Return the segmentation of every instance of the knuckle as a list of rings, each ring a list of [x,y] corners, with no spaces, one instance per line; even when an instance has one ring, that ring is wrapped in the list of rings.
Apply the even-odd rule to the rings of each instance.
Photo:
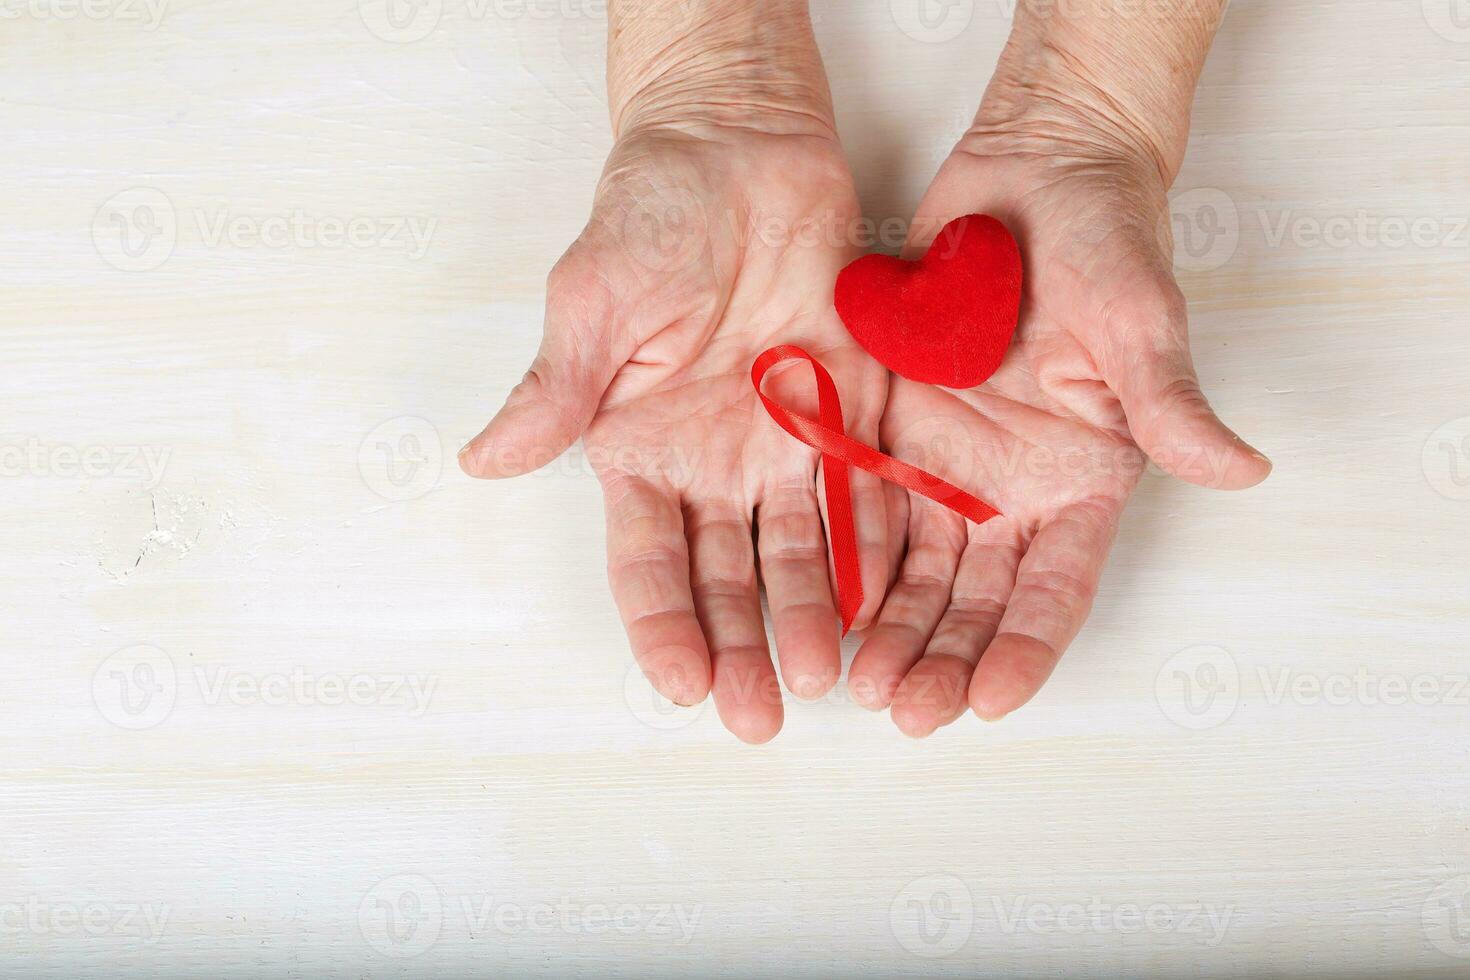
[[[566,315],[571,322],[592,325],[604,325],[610,320],[614,304],[614,292],[609,267],[596,250],[585,246],[579,240],[552,267],[547,277],[546,287],[548,307]]]
[[[1026,594],[1024,598],[1051,607],[1060,612],[1089,608],[1096,590],[1096,582],[1058,569],[1035,570],[1017,584],[1016,592]]]
[[[1006,604],[992,597],[955,594],[951,600],[950,615],[966,626],[992,630],[1000,623],[1006,608]]]
[[[1186,374],[1166,383],[1159,393],[1161,402],[1172,412],[1182,411],[1208,410],[1208,402],[1193,374]]]
[[[805,514],[790,510],[766,516],[760,523],[760,540],[762,552],[769,557],[781,558],[802,556],[809,557],[819,551],[825,552],[820,525],[815,513]]]
[[[1181,342],[1187,330],[1187,303],[1177,284],[1167,277],[1110,303],[1103,309],[1103,320],[1112,334],[1128,342],[1146,344],[1148,349],[1171,349]]]

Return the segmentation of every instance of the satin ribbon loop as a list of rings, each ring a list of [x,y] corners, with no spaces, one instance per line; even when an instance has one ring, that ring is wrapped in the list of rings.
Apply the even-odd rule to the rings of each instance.
[[[979,524],[998,516],[998,511],[980,499],[934,475],[889,456],[846,435],[839,394],[831,375],[815,357],[795,345],[781,345],[763,352],[752,365],[752,381],[763,406],[774,421],[791,436],[822,453],[827,505],[827,523],[838,587],[839,610],[844,636],[850,629],[864,598],[855,532],[848,466],[855,466],[934,501]],[[789,360],[804,360],[812,366],[818,391],[818,416],[815,420],[785,408],[762,391],[763,378],[772,367]]]

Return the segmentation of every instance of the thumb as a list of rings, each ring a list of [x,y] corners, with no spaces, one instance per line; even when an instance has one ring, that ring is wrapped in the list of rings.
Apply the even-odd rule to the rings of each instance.
[[[1261,482],[1271,473],[1271,462],[1218,419],[1201,389],[1188,346],[1186,323],[1182,300],[1167,312],[1157,313],[1139,323],[1109,325],[1110,351],[1107,380],[1120,399],[1133,440],[1161,469],[1182,480],[1209,488],[1229,490],[1245,489]]]
[[[548,280],[546,315],[542,343],[530,369],[488,425],[459,452],[460,466],[470,476],[493,479],[520,476],[549,464],[574,443],[590,424],[613,377],[626,361],[626,352],[619,356],[613,334],[613,300],[605,283],[570,255],[557,265]]]

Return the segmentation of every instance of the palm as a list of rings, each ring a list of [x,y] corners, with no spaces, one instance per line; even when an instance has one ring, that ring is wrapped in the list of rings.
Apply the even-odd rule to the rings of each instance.
[[[857,218],[857,204],[838,146],[821,138],[743,134],[734,140],[662,136],[619,149],[602,195],[624,215],[619,262],[601,258],[597,277],[617,276],[626,303],[638,314],[616,325],[629,352],[606,391],[586,439],[598,458],[611,458],[618,448],[669,447],[699,458],[673,460],[673,470],[644,466],[626,467],[700,499],[715,495],[752,504],[773,476],[811,475],[818,456],[777,429],[760,409],[750,382],[750,365],[761,351],[778,343],[800,343],[821,356],[848,393],[855,415],[874,423],[882,407],[883,369],[860,353],[838,321],[824,289],[857,250],[833,238],[827,229],[848,226]],[[805,229],[821,229],[816,241],[792,243]],[[801,402],[804,386],[797,383],[788,396]]]
[[[907,553],[878,622],[853,664],[851,683],[857,697],[875,709],[892,703],[894,721],[909,734],[925,735],[960,716],[968,702],[985,718],[998,718],[1024,703],[1038,690],[1085,619],[1117,522],[1142,468],[1141,442],[1159,463],[1184,478],[1220,486],[1245,485],[1265,476],[1260,465],[1209,412],[1194,380],[1183,322],[1182,300],[1168,267],[1163,188],[1123,167],[1043,165],[1030,158],[994,158],[958,152],[947,162],[918,211],[917,235],[965,212],[986,212],[1000,217],[1018,234],[1026,260],[1027,286],[1016,340],[1000,370],[980,388],[956,393],[895,379],[883,421],[882,438],[895,454],[925,467],[991,502],[1004,515],[978,527],[924,498],[911,497]]]
[[[607,507],[610,580],[635,654],[655,687],[681,704],[696,703],[712,689],[723,721],[744,740],[765,741],[780,728],[783,711],[766,641],[757,574],[765,581],[781,667],[788,687],[809,698],[824,694],[840,676],[837,624],[816,482],[819,455],[780,431],[761,408],[750,381],[751,364],[764,349],[782,343],[800,344],[822,360],[844,393],[847,424],[856,437],[875,441],[886,388],[884,371],[850,340],[830,304],[831,282],[858,250],[846,238],[859,212],[842,153],[835,140],[820,135],[751,133],[710,127],[698,134],[659,132],[623,141],[610,159],[589,229],[558,266],[549,288],[547,338],[523,398],[545,394],[559,383],[575,385],[588,373],[598,394],[585,423],[587,450],[603,483]],[[872,616],[883,591],[886,520],[882,490],[867,477],[853,486]],[[814,412],[811,378],[791,373],[774,376],[769,386],[786,404]],[[548,425],[540,410],[526,426]]]

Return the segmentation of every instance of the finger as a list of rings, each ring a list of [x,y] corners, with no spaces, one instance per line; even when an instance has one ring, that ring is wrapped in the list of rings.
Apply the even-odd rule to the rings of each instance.
[[[798,484],[775,488],[768,492],[757,509],[757,539],[761,572],[770,609],[782,677],[788,689],[803,699],[816,699],[831,690],[840,676],[839,623],[828,574],[827,548],[814,485],[808,477]]]
[[[883,485],[887,518],[885,597],[897,578],[907,546],[907,531],[910,515],[910,504],[908,491],[899,485],[885,481]]]
[[[1104,373],[1109,384],[1120,398],[1133,439],[1161,469],[1187,482],[1218,489],[1241,489],[1256,485],[1268,476],[1272,466],[1265,456],[1245,442],[1218,418],[1201,390],[1188,345],[1186,304],[1175,286],[1164,299],[1114,310],[1107,333],[1110,339]]]
[[[529,371],[488,425],[459,452],[460,467],[471,476],[486,478],[512,477],[535,470],[551,462],[575,442],[589,425],[609,384],[632,351],[614,329],[614,302],[596,260],[584,246],[574,245],[548,278],[545,322],[541,347]]]
[[[609,581],[636,660],[655,689],[675,703],[688,706],[702,702],[709,693],[711,668],[704,635],[696,616],[690,581],[688,552],[680,509],[675,497],[640,477],[611,472],[603,478],[607,528]]]
[[[1064,650],[1075,636],[1087,616],[1122,508],[1122,501],[1098,498],[1069,505],[1035,535],[1020,563],[1014,587],[996,635],[983,654],[971,680],[968,702],[982,719],[997,720],[1029,701],[1046,681]]]
[[[983,651],[995,635],[1016,579],[1017,568],[1025,548],[1018,526],[1012,520],[997,518],[970,530],[970,541],[961,557],[948,605],[919,660],[905,675],[894,697],[891,716],[901,731],[912,737],[921,738],[956,720],[967,708],[970,679]]]
[[[686,506],[685,525],[690,551],[691,584],[695,608],[710,651],[714,700],[723,724],[742,741],[753,743],[767,742],[779,731],[783,718],[781,699],[767,644],[755,572],[755,560],[749,516],[736,506],[722,502],[704,502]]]
[[[909,546],[894,585],[883,604],[877,622],[855,656],[849,672],[848,687],[858,704],[876,711],[888,707],[903,677],[920,657],[947,605],[966,534],[962,518],[927,500],[913,499],[909,533]]]

